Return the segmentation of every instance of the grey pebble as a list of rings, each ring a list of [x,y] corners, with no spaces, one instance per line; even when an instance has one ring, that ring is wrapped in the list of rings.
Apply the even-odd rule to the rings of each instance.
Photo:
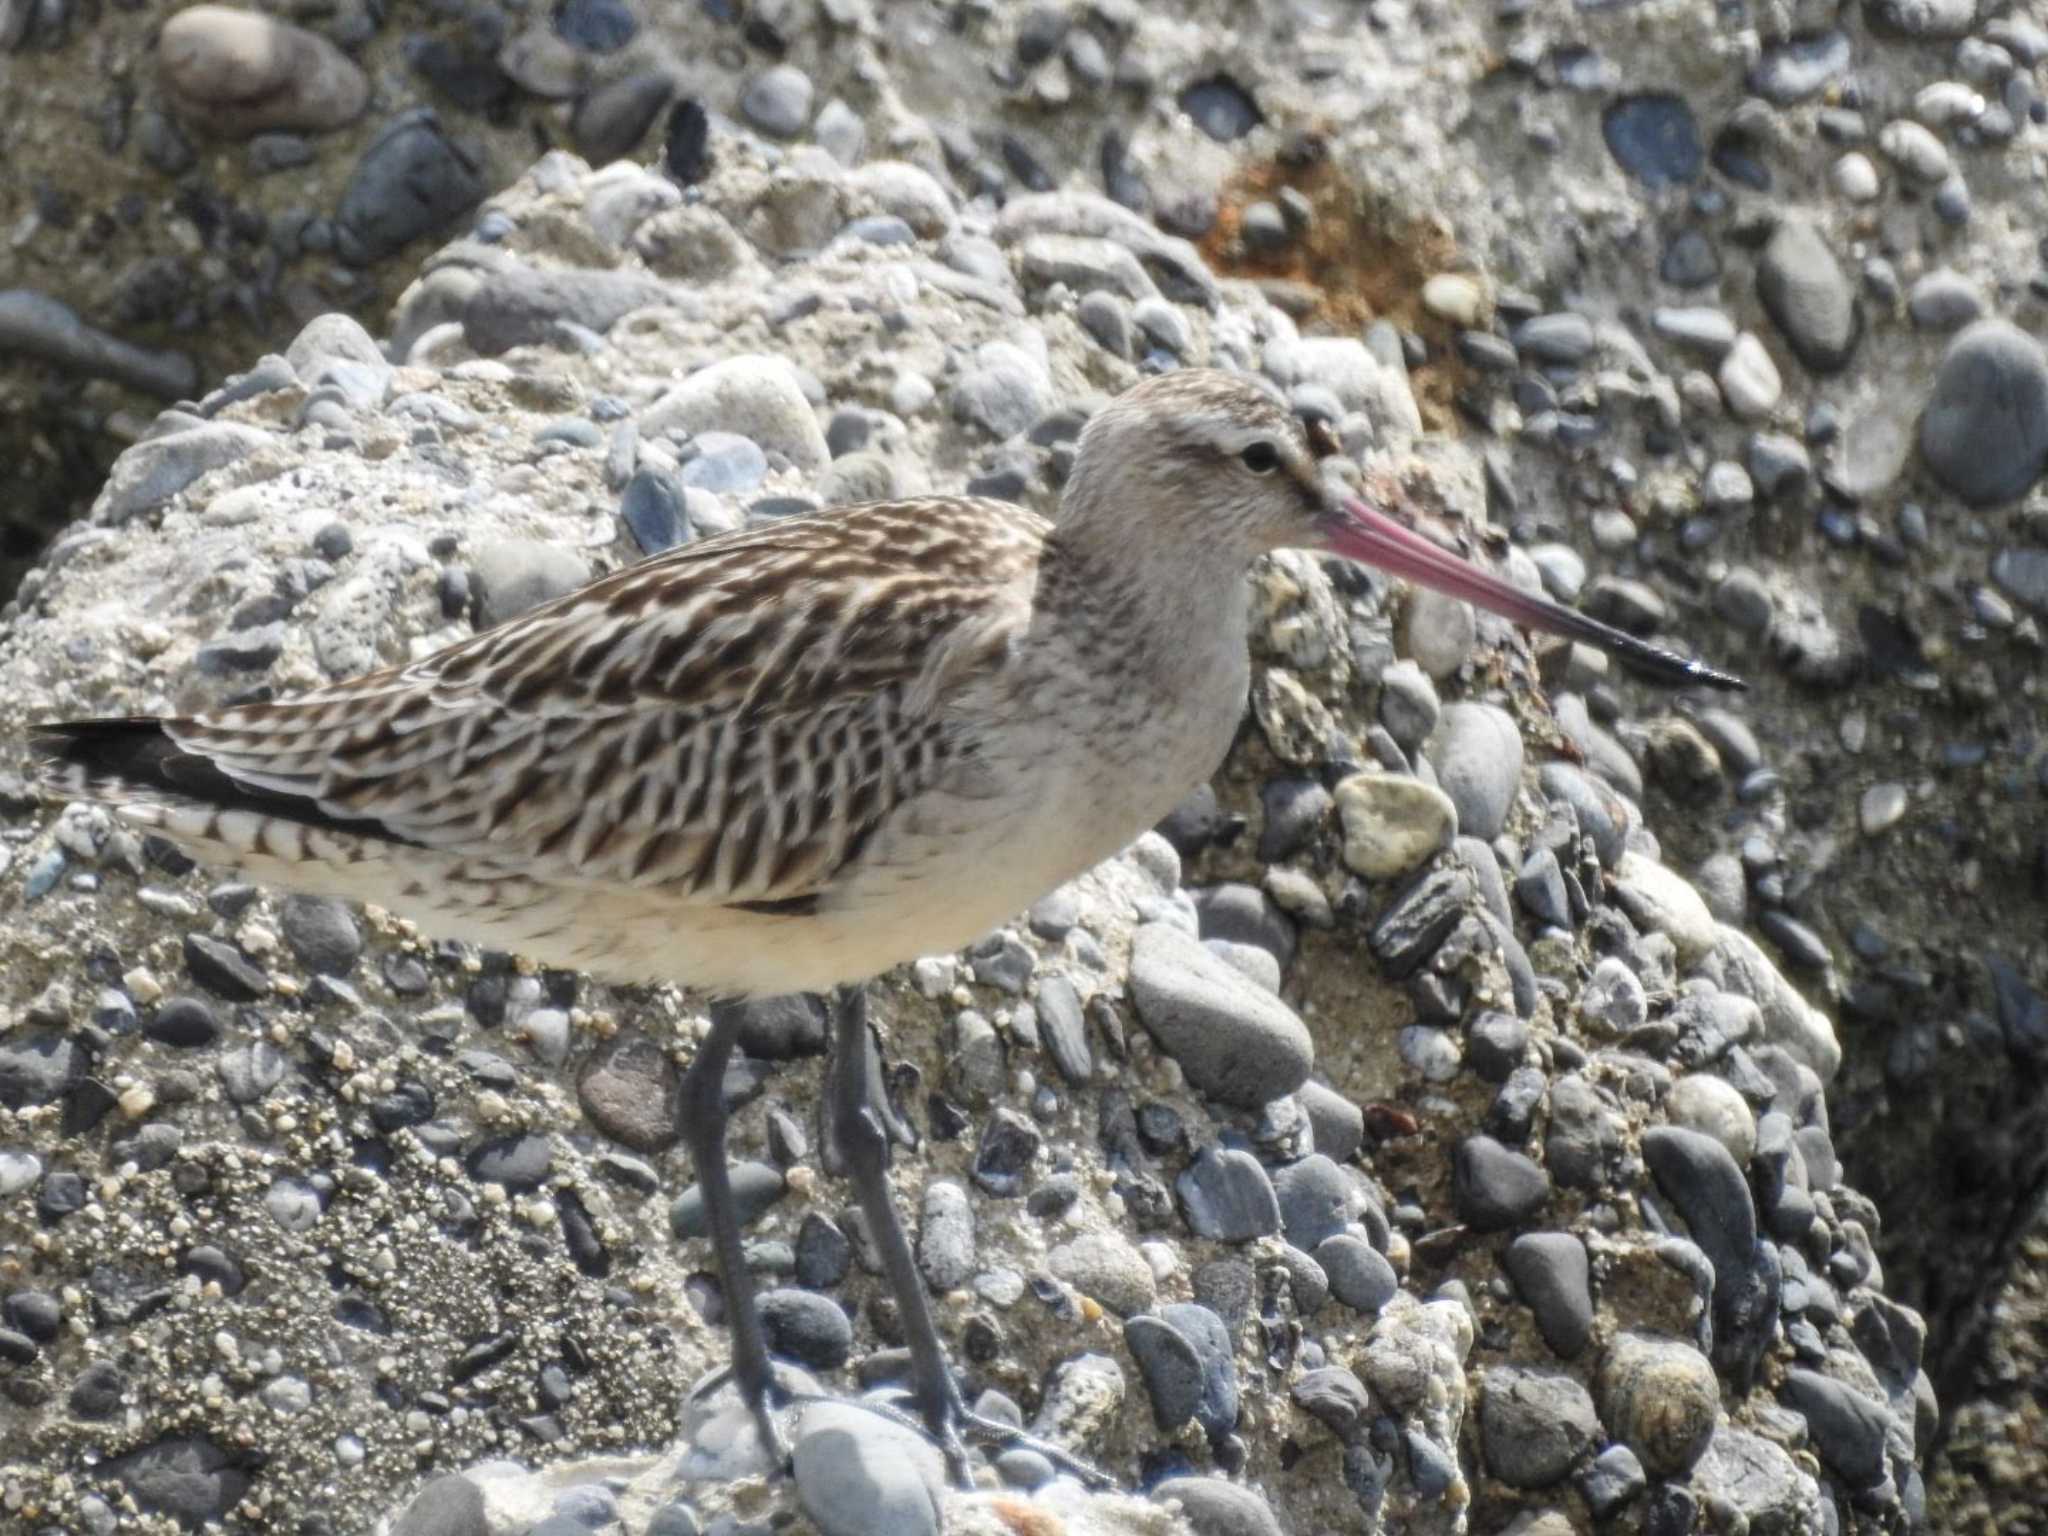
[[[739,1222],[742,1227],[751,1224],[782,1198],[788,1188],[782,1171],[768,1163],[757,1161],[737,1161],[729,1167],[729,1178]],[[679,1239],[686,1240],[708,1236],[709,1228],[700,1185],[692,1183],[675,1201],[670,1210],[671,1231]]]
[[[1354,1310],[1371,1315],[1380,1311],[1400,1290],[1399,1278],[1390,1261],[1366,1241],[1347,1232],[1329,1236],[1312,1250],[1311,1256],[1327,1275],[1331,1295]]]
[[[1496,1231],[1512,1227],[1533,1218],[1548,1202],[1551,1191],[1551,1175],[1534,1160],[1484,1135],[1469,1137],[1459,1143],[1453,1157],[1453,1198],[1461,1218],[1478,1231]]]
[[[1243,1150],[1205,1148],[1176,1180],[1175,1187],[1190,1228],[1199,1236],[1225,1242],[1242,1242],[1281,1231],[1281,1215],[1272,1182],[1256,1158]]]
[[[1589,1262],[1583,1241],[1567,1232],[1526,1233],[1513,1241],[1502,1254],[1502,1264],[1521,1299],[1530,1306],[1540,1332],[1553,1351],[1565,1360],[1577,1357],[1590,1341],[1594,1319]]]
[[[800,133],[810,117],[814,91],[810,78],[804,71],[792,65],[778,65],[765,71],[749,83],[741,95],[740,110],[750,123],[775,137],[790,138]]]
[[[1887,1479],[1886,1444],[1891,1420],[1883,1405],[1841,1382],[1812,1370],[1796,1367],[1786,1370],[1780,1396],[1805,1418],[1820,1458],[1852,1490],[1859,1492],[1877,1487]]]
[[[1580,1383],[1563,1373],[1510,1365],[1496,1365],[1483,1372],[1478,1419],[1482,1452],[1488,1469],[1511,1488],[1534,1490],[1549,1487],[1562,1480],[1579,1457],[1601,1437],[1600,1423],[1591,1397]]]
[[[1951,343],[1940,364],[1919,431],[1919,449],[1929,470],[1944,486],[1975,507],[2013,500],[2025,493],[2048,463],[2048,361],[2037,341],[2004,319],[1987,319],[1966,327]]]
[[[825,1536],[941,1536],[938,1500],[944,1484],[944,1466],[934,1447],[914,1431],[851,1404],[825,1402],[805,1406],[793,1449],[792,1472],[800,1504]]]
[[[975,1271],[975,1244],[974,1213],[966,1192],[956,1183],[939,1179],[926,1187],[917,1242],[918,1265],[934,1291],[942,1293],[965,1286]]]
[[[1313,1062],[1313,1048],[1306,1028],[1286,1004],[1203,947],[1200,941],[1167,923],[1148,923],[1139,928],[1132,948],[1130,990],[1141,1022],[1199,1090],[1231,1106],[1254,1110],[1301,1087]]]
[[[1214,1477],[1180,1476],[1165,1479],[1154,1486],[1150,1493],[1155,1502],[1178,1501],[1195,1536],[1282,1536],[1281,1528],[1266,1500],[1254,1489]]]

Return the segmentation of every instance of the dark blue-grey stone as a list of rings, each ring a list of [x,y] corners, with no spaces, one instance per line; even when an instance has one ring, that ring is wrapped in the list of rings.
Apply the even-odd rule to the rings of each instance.
[[[1344,1230],[1354,1214],[1360,1198],[1352,1178],[1329,1157],[1317,1153],[1277,1169],[1271,1176],[1287,1242],[1304,1251],[1313,1252],[1323,1240]]]
[[[1594,1316],[1590,1287],[1590,1268],[1584,1244],[1577,1236],[1564,1232],[1526,1233],[1509,1245],[1501,1260],[1520,1298],[1530,1306],[1540,1332],[1553,1351],[1564,1359],[1575,1358],[1591,1339]]]
[[[1810,1434],[1823,1463],[1853,1492],[1860,1493],[1877,1487],[1889,1477],[1885,1449],[1890,1417],[1884,1405],[1827,1376],[1797,1366],[1786,1371],[1780,1394],[1783,1401],[1806,1417]]]
[[[1986,319],[1964,328],[1950,344],[1938,369],[1919,433],[1920,454],[1939,483],[1975,507],[2015,500],[2026,492],[2048,463],[2048,362],[2035,339],[2003,319]]]
[[[251,1485],[251,1473],[212,1440],[197,1437],[163,1439],[103,1462],[95,1475],[118,1482],[144,1512],[165,1514],[191,1529],[224,1519],[241,1500]]]
[[[1257,1159],[1245,1151],[1206,1147],[1176,1181],[1176,1189],[1190,1227],[1199,1236],[1225,1242],[1241,1242],[1281,1231],[1280,1211],[1273,1186]]]
[[[735,1207],[742,1227],[751,1223],[781,1199],[786,1191],[786,1181],[782,1172],[771,1164],[754,1161],[743,1161],[731,1164],[729,1175]],[[675,1202],[670,1213],[671,1226],[675,1236],[685,1240],[710,1235],[700,1184],[692,1183]]]
[[[1562,1373],[1501,1364],[1484,1371],[1479,1417],[1481,1446],[1488,1469],[1510,1487],[1528,1490],[1550,1487],[1563,1479],[1583,1452],[1599,1440],[1601,1429],[1591,1396],[1578,1381]]]
[[[1453,1157],[1453,1201],[1462,1220],[1480,1232],[1508,1229],[1535,1216],[1548,1201],[1551,1191],[1550,1175],[1532,1159],[1484,1135],[1468,1137],[1458,1144]]]
[[[1170,1431],[1193,1419],[1214,1439],[1230,1432],[1237,1422],[1239,1392],[1228,1331],[1218,1313],[1198,1303],[1176,1303],[1161,1309],[1158,1314],[1138,1314],[1125,1321],[1125,1340],[1144,1377],[1158,1427]]]
[[[468,1158],[470,1176],[481,1182],[498,1184],[511,1190],[529,1190],[539,1187],[552,1170],[552,1149],[547,1136],[534,1133],[520,1133],[495,1139],[480,1146]]]
[[[553,23],[555,32],[574,47],[587,52],[603,54],[617,52],[633,40],[638,30],[638,22],[625,0],[561,0],[554,12]]]
[[[849,1360],[853,1344],[852,1324],[843,1309],[830,1298],[811,1290],[784,1288],[763,1292],[757,1300],[770,1351],[815,1370],[836,1370]]]
[[[1596,1520],[1605,1520],[1641,1494],[1648,1484],[1640,1459],[1626,1445],[1614,1444],[1603,1451],[1583,1468],[1576,1481]]]
[[[396,116],[365,150],[339,200],[335,218],[339,254],[352,265],[367,266],[393,254],[414,239],[438,229],[481,200],[486,186],[476,157],[443,134],[437,115],[422,107]]]
[[[1608,106],[1602,114],[1603,135],[1610,152],[1625,172],[1652,189],[1697,180],[1704,169],[1705,157],[1696,119],[1689,105],[1678,95],[1654,93],[1621,98]]]
[[[1180,106],[1203,132],[1217,142],[1228,143],[1243,137],[1264,121],[1263,113],[1250,95],[1230,75],[1218,74],[1193,83],[1183,90],[1179,99]]]
[[[656,555],[689,539],[689,527],[685,513],[682,488],[671,474],[660,469],[642,468],[628,481],[621,498],[621,516],[638,547],[645,555]]]
[[[1345,1305],[1365,1314],[1376,1314],[1400,1290],[1399,1279],[1389,1260],[1363,1239],[1348,1233],[1338,1233],[1325,1239],[1314,1248],[1311,1255],[1326,1275],[1332,1296]]]

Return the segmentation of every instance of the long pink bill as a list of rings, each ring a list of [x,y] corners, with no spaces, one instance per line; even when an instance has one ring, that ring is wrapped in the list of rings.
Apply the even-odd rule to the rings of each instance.
[[[1354,497],[1342,500],[1343,522],[1328,535],[1332,551],[1490,610],[1528,628],[1544,631],[1597,647],[1654,681],[1676,685],[1701,684],[1724,690],[1745,690],[1748,685],[1741,679],[1679,655],[1491,575]]]

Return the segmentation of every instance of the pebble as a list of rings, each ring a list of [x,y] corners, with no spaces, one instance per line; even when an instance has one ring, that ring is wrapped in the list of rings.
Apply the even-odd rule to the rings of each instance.
[[[481,200],[486,190],[481,165],[470,150],[446,136],[432,110],[421,107],[393,118],[363,152],[339,198],[334,218],[336,249],[350,265],[368,266],[396,253],[415,239],[440,229]]]
[[[937,1536],[944,1529],[938,1508],[945,1484],[944,1462],[936,1448],[922,1434],[849,1403],[823,1402],[804,1405],[794,1439],[791,1471],[800,1505],[824,1536]]]
[[[1180,1175],[1175,1186],[1191,1229],[1198,1236],[1225,1242],[1243,1242],[1281,1231],[1280,1208],[1271,1181],[1256,1158],[1241,1150],[1205,1148]]]
[[[1602,114],[1602,134],[1610,153],[1625,172],[1651,190],[1698,180],[1704,170],[1705,156],[1696,119],[1690,106],[1681,96],[1659,93],[1623,97],[1610,104]]]
[[[1549,1202],[1552,1178],[1546,1169],[1521,1152],[1514,1151],[1489,1136],[1470,1136],[1458,1144],[1453,1157],[1453,1199],[1461,1219],[1481,1233],[1509,1229],[1533,1218]]]
[[[644,439],[672,432],[691,437],[715,431],[745,438],[762,451],[780,453],[803,472],[817,474],[829,464],[831,456],[822,430],[792,366],[774,355],[745,354],[720,360],[694,372],[644,411],[639,424]],[[684,483],[689,483],[685,464]]]
[[[1942,358],[1919,430],[1919,449],[1928,469],[1939,482],[1974,507],[2012,501],[2025,493],[2048,465],[2048,361],[2037,341],[2004,319],[1986,319],[1968,326],[1955,337]]]
[[[1443,790],[1457,810],[1457,829],[1470,836],[1489,841],[1503,830],[1519,784],[1523,754],[1520,729],[1503,709],[1487,704],[1459,701],[1445,707],[1438,730],[1429,745],[1429,759]]]
[[[156,43],[160,75],[179,112],[214,133],[241,140],[273,129],[325,133],[345,126],[362,114],[370,93],[364,72],[327,38],[254,11],[218,5],[194,5],[167,19]]]
[[[1780,399],[1783,389],[1782,379],[1775,364],[1759,339],[1751,332],[1740,333],[1719,366],[1716,378],[1730,411],[1740,420],[1759,420],[1768,416]]]
[[[1263,122],[1264,117],[1253,98],[1229,75],[1219,74],[1192,83],[1182,91],[1179,100],[1180,107],[1208,137],[1220,143],[1229,143],[1242,138]]]
[[[1481,1448],[1487,1469],[1511,1488],[1532,1490],[1546,1488],[1562,1481],[1578,1458],[1601,1438],[1600,1423],[1590,1394],[1572,1377],[1556,1372],[1505,1364],[1490,1367],[1483,1373],[1478,1416]]]
[[[1157,1278],[1141,1253],[1124,1237],[1116,1232],[1083,1233],[1053,1248],[1047,1259],[1048,1270],[1057,1278],[1121,1316],[1130,1317],[1153,1306],[1157,1298]]]
[[[1725,1079],[1704,1072],[1684,1075],[1675,1082],[1666,1098],[1666,1111],[1673,1124],[1710,1136],[1724,1147],[1739,1166],[1747,1166],[1756,1148],[1756,1124],[1754,1115],[1739,1091]]]
[[[1274,1171],[1272,1180],[1287,1241],[1297,1248],[1311,1253],[1324,1239],[1342,1232],[1357,1212],[1361,1200],[1352,1178],[1330,1157],[1318,1152]]]
[[[1860,828],[1866,836],[1874,836],[1890,829],[1902,819],[1907,808],[1908,798],[1905,786],[1895,783],[1882,783],[1868,787],[1858,801],[1858,819]]]
[[[810,118],[813,99],[813,85],[808,75],[796,66],[784,64],[773,67],[753,78],[740,97],[741,112],[752,125],[777,138],[791,138],[801,133]]]
[[[1168,923],[1147,923],[1138,929],[1132,948],[1129,986],[1138,1017],[1166,1053],[1173,1057],[1194,1087],[1225,1104],[1253,1110],[1295,1091],[1306,1079],[1313,1062],[1313,1047],[1307,1029],[1285,1003],[1202,946],[1200,941]]]
[[[1901,118],[1887,123],[1879,132],[1877,144],[1884,156],[1898,166],[1908,179],[1926,188],[1941,184],[1950,174],[1952,166],[1948,151],[1934,134],[1920,123]]]
[[[1750,70],[1749,84],[1754,93],[1780,107],[1791,106],[1819,95],[1850,69],[1852,50],[1848,36],[1837,29],[1769,45]]]
[[[1869,157],[1859,151],[1851,151],[1841,156],[1834,164],[1830,172],[1830,180],[1836,192],[1847,201],[1858,203],[1872,202],[1881,195],[1882,185],[1877,169]]]
[[[1759,261],[1756,280],[1759,299],[1797,357],[1812,373],[1835,374],[1848,365],[1861,334],[1861,319],[1850,282],[1825,239],[1810,221],[1794,218],[1783,221],[1767,244]]]
[[[742,1160],[730,1164],[729,1177],[734,1204],[741,1227],[749,1225],[782,1199],[787,1190],[787,1180],[781,1170],[766,1162]],[[674,1202],[670,1211],[670,1228],[677,1239],[688,1240],[708,1236],[709,1228],[700,1185],[693,1183]]]
[[[1651,1477],[1683,1478],[1699,1460],[1715,1432],[1720,1405],[1720,1386],[1711,1363],[1697,1350],[1678,1339],[1624,1331],[1609,1346],[1601,1365],[1598,1385],[1603,1420],[1615,1438],[1628,1446]]]
[[[1839,1381],[1809,1369],[1794,1366],[1784,1373],[1781,1398],[1804,1417],[1821,1461],[1850,1488],[1859,1492],[1876,1487],[1887,1480],[1886,1446],[1891,1421],[1883,1405]]]
[[[1282,1536],[1282,1529],[1266,1501],[1256,1489],[1229,1482],[1217,1477],[1179,1476],[1164,1479],[1153,1486],[1150,1496],[1159,1503],[1177,1502],[1194,1536]]]
[[[1757,1236],[1755,1207],[1742,1171],[1727,1148],[1712,1136],[1676,1125],[1654,1125],[1642,1135],[1642,1154],[1661,1190],[1685,1220],[1692,1237],[1719,1276],[1737,1276],[1747,1271],[1754,1258]]]
[[[1363,1239],[1344,1232],[1328,1237],[1315,1247],[1311,1255],[1327,1276],[1331,1295],[1350,1308],[1369,1315],[1378,1314],[1400,1290],[1400,1280],[1390,1261]]]
[[[1515,1239],[1502,1253],[1502,1264],[1520,1297],[1531,1309],[1539,1331],[1554,1353],[1565,1359],[1576,1358],[1591,1340],[1594,1316],[1590,1285],[1590,1267],[1584,1243],[1576,1236],[1563,1232],[1527,1233]]]
[[[1239,1410],[1239,1389],[1229,1333],[1219,1315],[1199,1303],[1168,1303],[1155,1315],[1132,1316],[1125,1323],[1124,1338],[1144,1378],[1159,1429],[1170,1431],[1192,1421],[1199,1424],[1213,1441],[1235,1429]]]
[[[1459,814],[1450,797],[1434,786],[1408,776],[1371,772],[1351,774],[1338,783],[1333,795],[1343,833],[1342,854],[1346,867],[1370,879],[1393,879],[1414,869],[1449,845],[1459,830]]]

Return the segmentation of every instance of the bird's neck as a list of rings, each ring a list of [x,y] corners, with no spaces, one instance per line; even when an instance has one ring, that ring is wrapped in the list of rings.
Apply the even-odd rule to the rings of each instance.
[[[1134,528],[1127,509],[1105,508],[1070,497],[1047,540],[1045,577],[1068,602],[1063,603],[1096,633],[1099,648],[1118,651],[1141,685],[1192,707],[1213,692],[1241,688],[1246,664],[1249,596],[1246,576],[1250,555],[1193,539],[1170,543],[1143,536],[1149,529]]]

